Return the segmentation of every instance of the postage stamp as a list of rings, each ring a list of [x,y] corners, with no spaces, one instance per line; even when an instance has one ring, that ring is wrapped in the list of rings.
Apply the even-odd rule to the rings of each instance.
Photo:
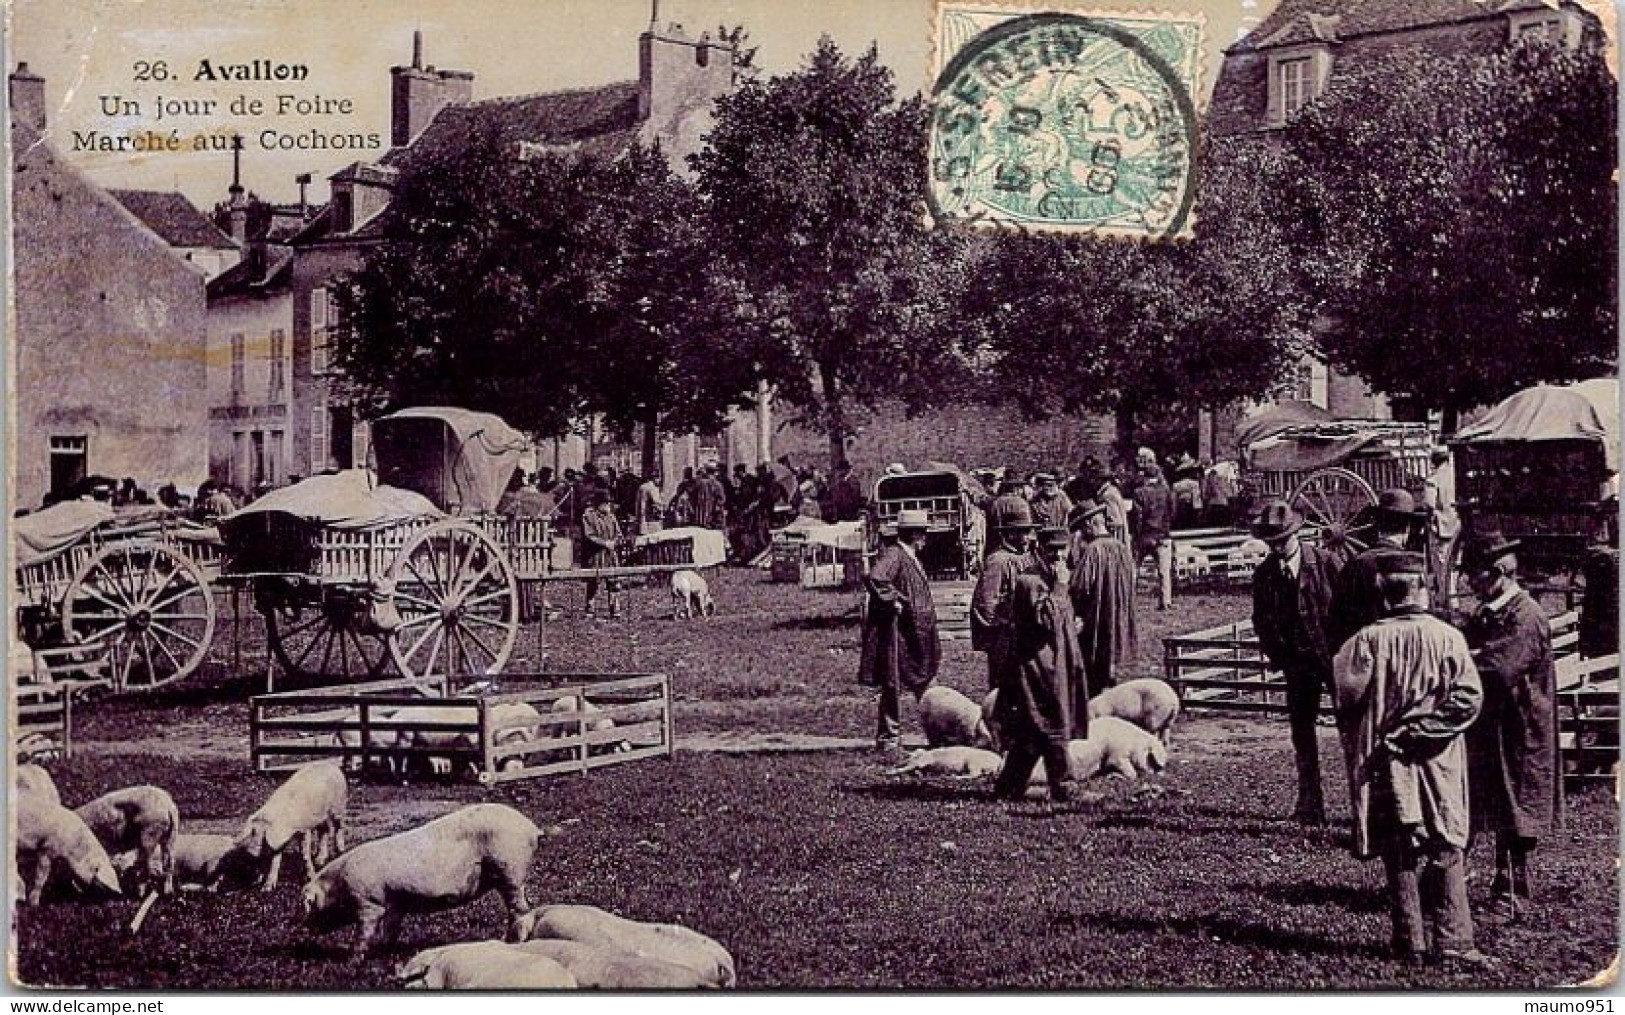
[[[1023,11],[985,4],[940,2],[937,11],[927,204],[934,222],[1089,233],[1145,239],[1171,239],[1190,235],[1196,195],[1197,108],[1204,17],[1171,13],[1101,14]]]

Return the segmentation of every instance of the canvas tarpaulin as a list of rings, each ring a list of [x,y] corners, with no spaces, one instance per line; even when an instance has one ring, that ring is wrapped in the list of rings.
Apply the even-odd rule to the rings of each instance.
[[[1284,400],[1275,404],[1262,408],[1238,421],[1235,430],[1236,443],[1242,447],[1264,440],[1294,426],[1330,421],[1333,417],[1327,411],[1312,403],[1299,400]]]
[[[465,513],[494,512],[529,444],[523,436],[493,414],[448,407],[427,407],[403,410],[374,421],[372,429],[380,480],[385,484],[422,493],[443,510]]]
[[[426,498],[416,492],[376,484],[367,470],[347,470],[334,474],[315,476],[290,486],[274,490],[224,519],[222,525],[228,532],[256,516],[271,513],[287,514],[304,521],[338,529],[354,530],[384,527],[411,520],[443,517],[444,513]]]
[[[1382,433],[1372,431],[1324,438],[1281,436],[1267,438],[1251,445],[1249,449],[1249,461],[1253,469],[1270,472],[1311,471],[1342,463],[1364,448],[1383,439]]]
[[[719,530],[695,527],[681,527],[638,536],[635,542],[636,547],[642,547],[691,539],[693,544],[692,567],[701,568],[721,565],[726,559],[726,546],[723,533]]]
[[[59,553],[88,535],[93,529],[114,519],[116,513],[108,503],[97,501],[76,500],[62,502],[13,520],[12,525],[18,565],[23,566],[43,561]]]
[[[779,531],[774,536],[782,536],[786,539],[848,551],[863,551],[865,543],[864,523],[859,521],[824,523],[812,518],[799,518],[794,522]]]
[[[1504,400],[1475,422],[1456,433],[1456,440],[1463,442],[1581,440],[1594,440],[1603,442],[1608,469],[1618,472],[1619,389],[1617,380],[1604,378],[1567,386],[1542,385],[1523,390]]]

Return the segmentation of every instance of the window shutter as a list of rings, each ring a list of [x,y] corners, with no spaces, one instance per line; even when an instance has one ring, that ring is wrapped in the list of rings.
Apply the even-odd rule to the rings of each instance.
[[[319,404],[312,407],[311,414],[311,473],[322,471],[328,467],[329,454],[328,411],[325,405]]]

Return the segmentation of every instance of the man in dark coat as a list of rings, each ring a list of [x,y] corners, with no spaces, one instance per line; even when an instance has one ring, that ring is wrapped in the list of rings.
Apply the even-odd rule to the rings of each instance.
[[[1303,824],[1320,825],[1325,819],[1316,724],[1323,691],[1330,689],[1335,651],[1327,632],[1328,613],[1338,572],[1336,557],[1299,539],[1302,518],[1282,499],[1266,500],[1252,526],[1253,535],[1270,546],[1270,552],[1253,573],[1253,623],[1261,650],[1268,662],[1286,676],[1289,722],[1297,772],[1297,794],[1293,818]]]
[[[1034,475],[1035,492],[1029,503],[1033,519],[1040,527],[1064,529],[1074,504],[1059,487],[1057,478],[1053,473],[1041,472]]]
[[[1149,555],[1153,556],[1158,576],[1158,609],[1168,610],[1172,603],[1173,550],[1171,532],[1175,507],[1173,495],[1153,452],[1147,448],[1141,448],[1137,454],[1138,482],[1131,495],[1133,503],[1134,555],[1137,563]]]
[[[1342,569],[1335,588],[1328,628],[1333,653],[1358,631],[1376,621],[1383,613],[1379,582],[1380,561],[1387,555],[1405,551],[1412,527],[1422,519],[1411,493],[1401,488],[1391,488],[1381,492],[1371,532],[1374,538],[1372,544],[1348,561]]]
[[[1035,559],[1028,551],[1027,544],[1035,527],[1026,500],[1018,496],[1002,495],[993,502],[989,524],[995,536],[989,543],[994,548],[985,562],[973,594],[969,619],[972,649],[987,654],[989,689],[997,688],[1008,656],[1011,599],[1016,578],[1033,566]]]
[[[724,529],[725,517],[726,491],[715,477],[710,467],[703,467],[699,475],[687,489],[687,496],[690,507],[690,524],[703,528]]]
[[[590,495],[590,506],[582,515],[583,565],[589,569],[612,568],[618,565],[618,544],[622,535],[608,492],[594,487]],[[609,578],[605,583],[608,593],[610,618],[618,617],[620,611],[619,582]],[[593,616],[599,585],[598,578],[590,578],[586,584],[585,614]]]
[[[1484,684],[1484,705],[1478,722],[1467,732],[1472,831],[1496,833],[1496,858],[1490,916],[1516,920],[1519,902],[1532,899],[1528,859],[1551,824],[1557,786],[1555,702],[1555,672],[1549,624],[1541,607],[1516,581],[1518,541],[1490,532],[1475,535],[1463,548],[1463,569],[1481,606],[1463,627]]]
[[[1069,590],[1072,607],[1079,622],[1079,642],[1090,688],[1097,693],[1116,684],[1115,667],[1135,654],[1137,639],[1137,624],[1134,590],[1134,562],[1129,547],[1107,535],[1105,506],[1088,499],[1076,505],[1068,521],[1073,534],[1069,555],[1072,568]]]
[[[1007,751],[994,793],[1001,799],[1021,799],[1025,794],[1029,777],[1040,758],[1044,760],[1051,801],[1059,804],[1070,797],[1066,782],[1070,775],[1067,745],[1072,736],[1087,737],[1089,690],[1078,645],[1062,559],[1069,539],[1065,529],[1053,528],[1041,532],[1033,571],[1017,577],[1011,599],[1010,656],[998,688],[996,716]]]
[[[941,650],[934,604],[926,574],[916,555],[924,545],[929,519],[924,511],[904,510],[897,516],[895,541],[884,544],[865,582],[868,595],[863,631],[859,683],[879,689],[876,743],[878,750],[894,754],[901,752],[900,694],[904,688],[918,697],[935,681],[940,664]]]

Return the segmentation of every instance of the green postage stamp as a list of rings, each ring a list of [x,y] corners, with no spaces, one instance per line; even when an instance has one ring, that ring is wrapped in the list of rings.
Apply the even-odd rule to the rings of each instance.
[[[1165,13],[1103,14],[1021,10],[990,4],[939,2],[937,9],[927,203],[935,223],[1080,232],[1151,240],[1187,237],[1192,227],[1196,185],[1197,111],[1204,17]]]

